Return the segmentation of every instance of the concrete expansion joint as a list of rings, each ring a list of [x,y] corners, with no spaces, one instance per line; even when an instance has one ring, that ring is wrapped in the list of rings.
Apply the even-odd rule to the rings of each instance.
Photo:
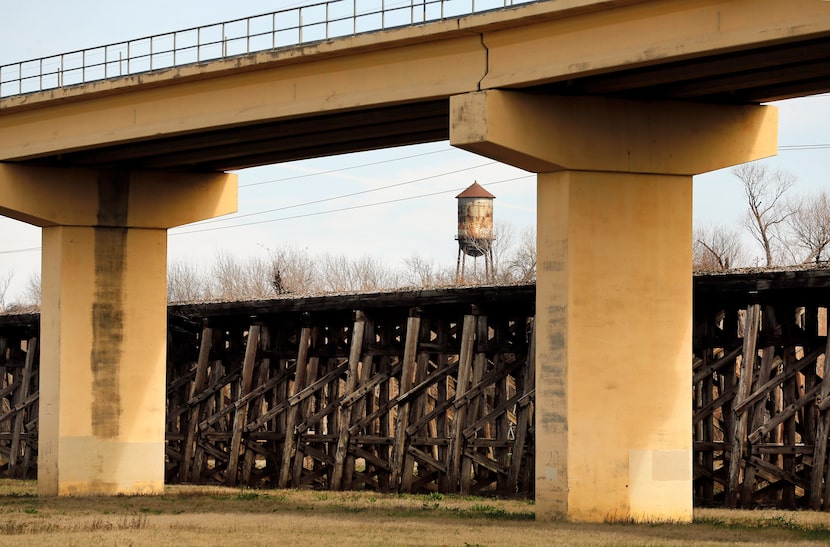
[[[485,56],[484,69],[484,73],[480,79],[477,84],[477,91],[482,91],[482,83],[484,79],[488,76],[489,72],[489,49],[486,43],[484,33],[480,33],[480,38],[481,44],[484,50]]]

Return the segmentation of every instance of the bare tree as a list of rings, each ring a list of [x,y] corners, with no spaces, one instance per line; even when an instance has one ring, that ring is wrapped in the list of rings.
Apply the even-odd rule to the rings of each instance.
[[[790,173],[781,170],[769,171],[759,161],[740,165],[733,169],[732,173],[742,182],[749,209],[743,223],[763,249],[767,266],[774,265],[781,250],[781,226],[792,213],[785,205],[785,194],[795,184],[796,178]]]
[[[416,287],[433,287],[436,283],[436,268],[435,263],[415,252],[404,260],[404,271],[402,279],[406,285]]]
[[[206,299],[206,293],[207,283],[194,264],[183,261],[175,261],[168,264],[167,281],[167,297],[169,302],[198,302]]]
[[[324,254],[320,260],[320,280],[324,291],[338,292],[368,290],[376,290],[393,287],[398,285],[400,278],[397,272],[389,268],[379,260],[368,256],[364,256],[352,259],[344,255]]]
[[[4,312],[8,310],[8,304],[6,301],[8,291],[11,285],[12,280],[14,276],[14,269],[7,271],[5,275],[0,276],[0,312]]]
[[[271,266],[270,278],[276,294],[291,294],[302,295],[313,294],[321,291],[318,272],[318,267],[314,258],[308,254],[307,250],[289,246],[284,246],[273,249],[269,249]]]
[[[273,265],[270,260],[260,257],[254,257],[247,259],[239,259],[224,251],[220,251],[216,255],[209,277],[207,296],[211,299],[226,301],[261,299],[272,297],[275,293],[272,282],[273,276]]]
[[[703,271],[724,271],[740,266],[744,259],[744,255],[739,233],[735,230],[731,230],[723,226],[708,226],[706,227],[696,227],[693,236],[693,269]]]
[[[536,278],[536,229],[533,225],[524,229],[520,235],[517,243],[507,264],[507,268],[513,281],[523,283],[528,283],[535,282]]]
[[[24,291],[24,301],[26,306],[35,309],[39,309],[41,304],[42,286],[41,275],[38,273],[33,273],[28,279]]]
[[[263,299],[272,298],[277,292],[274,283],[274,269],[272,261],[265,257],[250,257],[244,264],[247,273],[244,285],[247,298],[254,299]]]
[[[515,244],[514,228],[512,224],[504,222],[495,222],[493,228],[492,256],[493,260],[491,276],[490,282],[497,283],[509,283],[511,280],[511,274],[509,266],[511,259],[511,253]]]
[[[464,276],[458,282],[465,285],[474,285],[488,283],[507,283],[510,279],[509,264],[512,247],[515,241],[513,227],[510,223],[498,222],[493,225],[492,240],[470,240],[466,242],[469,248],[479,256],[461,256],[464,261]]]
[[[825,254],[824,259],[828,258],[824,252],[830,245],[830,197],[827,191],[823,190],[812,195],[791,200],[789,207],[790,215],[787,219],[787,224],[789,228],[789,235],[794,247],[800,248],[803,252],[798,260],[804,263],[823,260],[821,255]]]
[[[455,266],[448,263],[444,265],[423,256],[416,252],[404,259],[404,265],[399,280],[400,285],[406,287],[417,287],[421,288],[440,287],[449,287],[455,285]]]

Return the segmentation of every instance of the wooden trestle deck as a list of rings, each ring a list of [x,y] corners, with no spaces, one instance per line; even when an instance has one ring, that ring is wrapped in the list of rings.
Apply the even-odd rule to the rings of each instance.
[[[529,497],[533,490],[533,420],[534,368],[532,360],[534,286],[515,286],[281,299],[267,301],[177,306],[169,306],[166,477],[167,483],[215,483],[229,485],[363,489],[398,492],[455,492]],[[0,398],[0,474],[11,477],[35,477],[36,470],[37,382],[37,316],[0,316]]]

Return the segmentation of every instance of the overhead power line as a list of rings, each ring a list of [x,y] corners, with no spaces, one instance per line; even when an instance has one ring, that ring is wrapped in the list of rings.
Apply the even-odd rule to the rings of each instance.
[[[189,230],[180,232],[169,233],[170,236],[174,236],[222,230],[275,222],[323,215],[390,204],[438,195],[463,191],[464,187],[456,188],[383,201],[340,208],[314,212],[273,219],[262,220],[225,226],[220,226]],[[531,174],[493,182],[482,185],[487,187],[499,184],[536,177]],[[0,251],[0,254],[6,254],[19,253],[33,251],[38,251],[42,247],[32,247],[34,248],[18,249]]]
[[[235,228],[281,221],[290,220],[335,213],[389,204],[438,195],[463,191],[465,187],[451,189],[384,201],[314,212],[279,218],[256,221],[225,226],[221,226],[190,230],[168,234],[174,236],[213,231]],[[518,177],[497,181],[482,185],[486,187],[507,182],[536,177],[533,175],[525,175]]]
[[[287,220],[320,215],[392,203],[458,191],[453,189],[392,200],[317,212],[246,223],[174,233],[169,235],[182,235],[213,230],[226,229],[250,225]],[[315,204],[372,192],[422,181],[484,166],[493,164],[498,162],[490,162],[472,167],[377,188],[368,190],[291,205],[271,210],[236,216],[231,219],[212,219],[199,224],[231,220]],[[243,188],[278,182],[323,175],[423,156],[445,152],[453,149],[447,149],[416,154],[319,172],[240,185]],[[797,151],[830,149],[830,143],[817,143],[813,144],[780,145],[778,151]],[[4,255],[40,251],[42,247],[31,247],[27,248],[0,250],[0,255]],[[534,175],[528,175],[521,177],[494,182],[484,186],[528,178]]]
[[[278,208],[239,215],[235,215],[229,218],[218,218],[202,221],[199,225],[209,224],[219,222],[226,222],[238,219],[270,213],[317,204],[370,193],[425,181],[484,167],[498,163],[495,161],[491,161],[460,169],[420,178],[361,191],[338,195],[300,203],[284,206]]]
[[[6,250],[0,251],[0,254],[6,254],[23,253],[27,252],[40,251],[42,247],[32,247],[28,248],[18,249]]]
[[[316,172],[293,176],[245,184],[239,186],[239,188],[245,188],[279,182],[290,181],[305,178],[313,177],[346,171],[366,167],[395,162],[397,161],[452,151],[452,148],[445,149],[398,157],[346,167],[338,168],[325,171]]]
[[[779,151],[784,151],[807,150],[813,150],[826,149],[830,148],[830,144],[825,143],[821,144],[816,144],[794,145],[785,145],[779,146]]]

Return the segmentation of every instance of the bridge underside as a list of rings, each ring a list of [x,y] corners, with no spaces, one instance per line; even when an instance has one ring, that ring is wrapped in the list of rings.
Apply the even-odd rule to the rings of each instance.
[[[97,147],[93,149],[44,155],[29,161],[40,165],[175,170],[224,171],[317,157],[445,140],[449,139],[449,97],[289,119],[238,125],[186,134],[142,139],[137,142]],[[676,100],[718,104],[756,104],[830,91],[830,72],[827,68],[830,57],[830,39],[822,38],[763,48],[719,54],[603,74],[575,78],[522,88],[527,93],[555,96],[603,96],[636,100]]]
[[[187,171],[222,171],[372,149],[442,140],[449,137],[449,97],[493,88],[553,96],[599,96],[643,101],[670,100],[711,104],[756,104],[830,91],[830,16],[827,4],[811,0],[795,0],[784,6],[775,0],[685,2],[543,2],[500,13],[463,18],[459,24],[448,22],[342,39],[289,51],[268,52],[15,98],[0,100],[0,161],[42,165]],[[86,108],[87,100],[96,100],[95,113]]]

